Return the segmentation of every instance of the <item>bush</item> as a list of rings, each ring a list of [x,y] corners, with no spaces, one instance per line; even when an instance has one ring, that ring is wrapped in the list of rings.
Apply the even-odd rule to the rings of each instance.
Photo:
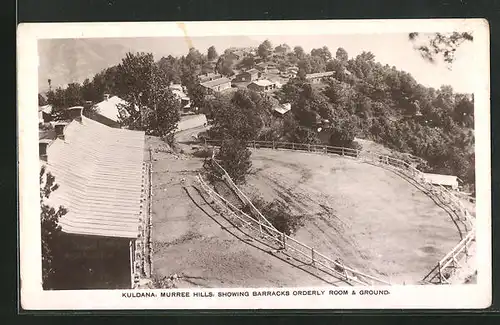
[[[295,233],[303,224],[302,220],[303,216],[293,214],[288,206],[281,202],[282,201],[274,200],[273,202],[267,203],[261,198],[257,198],[252,201],[253,204],[272,225],[279,231],[287,235],[291,235]],[[248,205],[244,207],[243,211],[248,214],[255,218],[258,218],[254,214],[255,212]]]
[[[216,158],[220,160],[223,168],[224,168],[235,183],[244,183],[246,179],[246,176],[249,172],[252,164],[250,159],[251,153],[247,146],[245,141],[237,139],[231,139],[229,140],[224,140],[221,145],[219,152]]]

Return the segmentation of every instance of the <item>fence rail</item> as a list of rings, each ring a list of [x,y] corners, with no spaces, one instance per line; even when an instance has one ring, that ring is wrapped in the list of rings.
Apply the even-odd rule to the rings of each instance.
[[[338,155],[346,157],[352,157],[366,162],[385,165],[393,168],[414,180],[430,194],[445,202],[456,214],[457,221],[465,226],[466,236],[447,254],[442,258],[428,275],[424,279],[424,281],[439,279],[439,283],[448,283],[443,274],[449,274],[448,278],[460,265],[456,260],[470,247],[471,243],[475,241],[475,218],[467,209],[460,198],[449,190],[442,186],[435,186],[427,181],[423,172],[420,171],[411,164],[403,160],[385,155],[370,152],[365,154],[356,149],[325,145],[270,141],[250,141],[247,145],[252,148],[257,149],[261,148],[280,149]],[[205,140],[205,144],[215,147],[221,145],[222,140]],[[320,256],[322,254],[315,252],[315,255]]]

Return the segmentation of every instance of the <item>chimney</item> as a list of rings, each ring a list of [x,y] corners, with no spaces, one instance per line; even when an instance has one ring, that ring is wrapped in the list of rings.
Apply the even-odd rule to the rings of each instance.
[[[55,124],[54,129],[55,132],[58,139],[64,140],[64,128],[66,127],[67,123],[57,123],[59,124]]]
[[[51,140],[47,139],[41,139],[39,142],[39,155],[40,159],[46,162],[47,162],[47,148],[48,146],[51,142]]]
[[[108,93],[104,94],[104,100],[106,101],[110,98],[110,94],[106,94]]]
[[[67,109],[68,113],[70,119],[79,121],[80,123],[82,120],[82,116],[83,106],[75,106]]]

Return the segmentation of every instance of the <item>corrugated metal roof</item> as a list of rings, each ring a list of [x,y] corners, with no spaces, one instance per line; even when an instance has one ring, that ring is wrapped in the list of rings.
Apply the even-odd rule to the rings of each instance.
[[[262,87],[274,85],[272,84],[276,84],[275,83],[270,81],[266,79],[262,79],[262,80],[253,81],[252,83]]]
[[[227,78],[218,78],[220,79],[210,80],[212,81],[207,81],[203,83],[200,84],[203,86],[209,88],[213,87],[226,83],[230,83],[231,81]]]
[[[433,184],[435,184],[449,186],[455,187],[458,186],[458,180],[457,176],[448,175],[436,174],[428,173],[424,173],[424,176],[427,181]]]
[[[113,121],[117,122],[119,121],[120,113],[118,107],[118,105],[126,105],[127,103],[126,101],[117,96],[113,96],[106,100],[104,100],[96,104],[95,107],[97,108],[97,112],[101,115]]]
[[[316,73],[308,74],[306,75],[306,79],[310,79],[321,78],[331,76],[335,73],[332,71],[328,71],[326,72]]]
[[[143,178],[144,172],[143,168],[144,146],[145,137],[144,132],[112,128],[82,116],[82,123],[74,121],[67,125],[64,131],[64,140],[56,139],[47,149],[47,168],[54,176],[59,188],[50,196],[49,204],[55,207],[62,205],[68,209],[68,213],[60,219],[61,229],[66,233],[115,237],[134,238],[138,236],[139,219],[144,198]]]

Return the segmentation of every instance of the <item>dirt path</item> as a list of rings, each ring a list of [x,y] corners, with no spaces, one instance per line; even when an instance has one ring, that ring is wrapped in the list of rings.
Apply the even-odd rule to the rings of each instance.
[[[460,240],[459,235],[448,214],[422,192],[389,170],[366,164],[347,158],[336,157],[313,154],[261,149],[254,150],[252,156],[255,173],[248,181],[245,191],[251,193],[258,193],[268,201],[275,199],[283,200],[298,214],[305,215],[305,226],[298,231],[295,237],[305,243],[315,247],[318,251],[340,257],[346,264],[368,273],[388,279],[392,283],[416,283]]]

